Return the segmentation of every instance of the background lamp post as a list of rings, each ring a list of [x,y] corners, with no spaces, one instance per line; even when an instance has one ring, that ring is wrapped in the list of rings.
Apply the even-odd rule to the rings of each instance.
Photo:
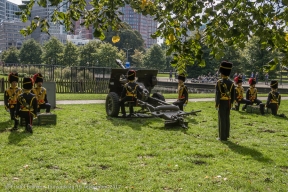
[[[132,49],[133,48],[127,48],[129,49],[124,48],[122,49],[126,50],[127,56],[126,54],[127,58],[127,63],[128,61],[128,51]]]

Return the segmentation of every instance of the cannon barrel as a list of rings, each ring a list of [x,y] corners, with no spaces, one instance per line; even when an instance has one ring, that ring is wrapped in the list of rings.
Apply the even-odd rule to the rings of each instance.
[[[115,60],[117,65],[121,67],[122,69],[126,69],[123,65],[121,61],[122,60],[117,59]]]

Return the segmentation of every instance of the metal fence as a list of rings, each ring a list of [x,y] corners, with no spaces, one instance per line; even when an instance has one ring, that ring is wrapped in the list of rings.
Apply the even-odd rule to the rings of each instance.
[[[66,80],[62,80],[60,79],[55,81],[56,85],[56,93],[105,93],[105,94],[109,92],[109,88],[108,83],[109,85],[109,79],[97,78],[94,80],[78,80],[74,81]],[[4,93],[6,89],[10,87],[10,83],[8,82],[8,78],[0,78],[0,93]],[[22,78],[20,78],[18,83],[18,87],[22,87]]]

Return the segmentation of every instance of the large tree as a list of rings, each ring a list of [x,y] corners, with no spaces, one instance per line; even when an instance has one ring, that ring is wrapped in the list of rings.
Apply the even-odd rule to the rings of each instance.
[[[43,47],[44,51],[43,56],[43,60],[46,64],[55,65],[62,65],[63,63],[63,56],[64,46],[57,38],[53,37],[50,40],[45,43]]]
[[[80,65],[83,66],[97,66],[98,64],[97,59],[98,61],[97,55],[96,53],[99,48],[101,43],[99,41],[93,40],[95,41],[91,41],[83,46],[79,48],[80,55]]]
[[[43,53],[41,45],[38,43],[33,39],[28,39],[30,40],[25,41],[22,46],[20,50],[20,52],[19,57],[22,64],[41,64],[42,58],[41,60],[42,51]]]
[[[79,62],[78,59],[79,56],[78,47],[75,45],[70,41],[68,41],[64,48],[64,52],[63,63],[65,66],[77,66]]]
[[[6,63],[11,63],[18,64],[19,62],[19,50],[15,47],[10,47],[10,48],[2,53],[2,60]]]
[[[124,52],[121,49],[119,52],[118,48],[109,43],[102,43],[97,51],[97,56],[98,66],[102,67],[106,67],[119,68],[119,67],[114,60],[119,59],[122,61],[124,60],[125,56]]]
[[[144,67],[151,69],[156,69],[161,70],[165,69],[166,65],[166,58],[165,53],[158,44],[155,44],[148,50],[144,58]]]
[[[243,48],[251,36],[255,35],[260,37],[259,42],[262,46],[262,49],[270,48],[272,49],[276,48],[283,52],[288,52],[287,47],[288,36],[286,29],[288,18],[287,0],[220,0],[179,0],[175,1],[159,0],[105,0],[91,1],[90,3],[93,8],[88,10],[86,8],[86,1],[82,0],[81,1],[67,0],[71,4],[64,13],[56,9],[52,15],[52,21],[65,25],[67,31],[73,29],[73,20],[79,20],[82,18],[82,24],[87,27],[94,26],[94,36],[100,38],[101,40],[105,39],[104,31],[111,27],[114,30],[119,31],[122,27],[119,17],[119,10],[127,4],[131,6],[133,10],[144,15],[152,15],[159,24],[157,30],[153,35],[154,38],[160,37],[164,39],[169,48],[167,51],[174,54],[172,64],[182,69],[186,68],[180,65],[194,64],[196,60],[203,65],[203,54],[201,42],[207,45],[211,50],[211,54],[219,59],[223,57],[225,46],[235,46]],[[63,0],[31,0],[25,5],[19,7],[23,10],[18,13],[23,22],[27,21],[30,15],[34,3],[38,3],[41,7],[46,7],[47,5],[58,6]],[[20,31],[24,35],[28,35],[39,26],[45,32],[49,32],[48,19],[37,16],[31,19],[31,25]],[[197,32],[198,29],[205,24],[205,34],[203,38]],[[196,30],[196,38],[186,38],[190,32]]]

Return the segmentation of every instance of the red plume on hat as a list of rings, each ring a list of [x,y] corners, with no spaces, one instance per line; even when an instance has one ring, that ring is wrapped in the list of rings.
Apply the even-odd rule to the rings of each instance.
[[[237,75],[234,79],[234,82],[237,83],[238,83],[238,81],[239,77]]]
[[[33,79],[35,83],[42,82],[43,82],[43,77],[41,73],[36,73],[35,75],[34,73]]]
[[[250,85],[256,84],[256,82],[255,78],[249,78],[248,82],[249,82]]]

